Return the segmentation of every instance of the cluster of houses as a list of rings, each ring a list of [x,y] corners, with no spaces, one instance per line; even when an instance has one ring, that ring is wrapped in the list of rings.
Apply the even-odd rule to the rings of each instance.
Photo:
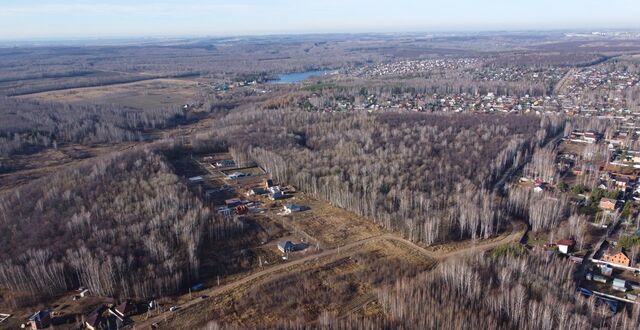
[[[374,77],[393,76],[401,76],[434,71],[455,70],[468,69],[480,64],[480,60],[473,58],[468,58],[448,59],[445,58],[441,59],[413,60],[405,60],[393,62],[382,63],[374,65],[355,68],[347,70],[346,74],[354,76],[370,78]]]
[[[82,315],[82,329],[93,330],[103,330],[120,329],[129,322],[128,318],[137,313],[137,306],[129,301],[124,301],[117,304],[108,303],[100,305],[87,315]],[[53,310],[45,309],[36,312],[29,317],[28,324],[31,330],[44,329],[51,327],[55,318]]]
[[[553,113],[563,113],[573,116],[589,117],[602,116],[633,116],[630,106],[630,89],[640,87],[640,75],[617,69],[613,69],[606,64],[585,68],[569,70],[565,68],[550,67],[542,69],[522,66],[483,66],[482,60],[469,58],[459,59],[437,59],[393,62],[349,69],[343,72],[348,76],[371,78],[388,76],[409,77],[427,73],[437,76],[444,72],[459,72],[461,79],[482,82],[518,82],[537,83],[542,86],[559,86],[555,93],[548,95],[545,87],[532,91],[530,95],[516,95],[519,93],[501,93],[497,95],[491,92],[481,93],[456,92],[435,94],[427,94],[411,92],[371,95],[364,97],[355,95],[353,99],[345,100],[341,96],[334,99],[326,99],[320,104],[315,104],[318,110],[331,111],[365,110],[372,111],[398,110],[417,111],[468,112]],[[602,97],[587,97],[587,94],[596,94]]]
[[[216,213],[223,216],[230,217],[234,215],[245,215],[251,213],[257,213],[261,212],[260,206],[260,202],[254,201],[245,200],[238,198],[232,198],[224,201],[225,206],[220,206],[216,208]]]
[[[118,304],[105,304],[98,307],[85,318],[84,323],[85,329],[89,330],[108,329],[120,329],[125,324],[128,317],[137,313],[137,307],[129,301],[125,301]]]
[[[570,134],[568,138],[571,142],[580,143],[594,144],[601,140],[602,138],[602,134],[592,131],[587,131],[575,130],[570,133]]]

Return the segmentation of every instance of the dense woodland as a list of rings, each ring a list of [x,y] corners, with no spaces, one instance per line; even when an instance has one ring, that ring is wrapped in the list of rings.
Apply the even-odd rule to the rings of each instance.
[[[174,293],[198,278],[200,249],[204,241],[223,237],[227,233],[242,229],[242,224],[230,219],[215,218],[199,199],[193,196],[161,156],[150,151],[137,151],[112,155],[46,177],[0,196],[0,263],[0,284],[12,291],[2,298],[13,304],[29,303],[33,299],[60,293],[82,285],[99,295],[143,298]]]
[[[359,115],[306,113],[300,112],[250,110],[229,115],[223,120],[209,139],[227,141],[240,161],[259,163],[279,181],[293,184],[303,190],[363,216],[369,217],[387,228],[400,232],[414,241],[431,244],[449,239],[489,237],[501,231],[509,218],[501,209],[502,201],[495,191],[502,186],[510,171],[524,164],[534,150],[563,130],[563,120],[559,118],[516,116],[507,116],[403,114]],[[194,143],[206,144],[206,139]]]
[[[141,140],[145,138],[143,131],[150,129],[171,127],[177,123],[184,122],[188,117],[179,106],[149,110],[131,109],[116,105],[76,105],[41,102],[33,100],[0,97],[0,156],[5,156],[30,150],[34,148],[53,147],[60,143],[82,143],[87,144],[96,143],[132,141]]]

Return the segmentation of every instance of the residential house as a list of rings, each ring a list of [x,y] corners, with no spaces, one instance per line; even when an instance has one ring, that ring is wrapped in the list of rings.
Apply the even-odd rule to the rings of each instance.
[[[242,204],[241,200],[237,198],[231,198],[233,199],[229,199],[225,200],[225,205],[228,207],[234,207],[238,206]]]
[[[617,201],[612,199],[606,198],[602,198],[600,201],[599,206],[602,210],[613,211],[617,208],[616,207]]]
[[[625,292],[627,291],[627,284],[625,280],[616,278],[617,279],[614,279],[612,286],[613,289],[618,291]]]
[[[249,190],[248,190],[246,194],[248,196],[250,196],[263,195],[267,193],[267,190],[263,188],[253,188]]]
[[[132,315],[136,313],[137,309],[135,305],[129,301],[125,301],[113,307],[113,312],[123,319]]]
[[[631,262],[629,258],[623,251],[620,251],[616,253],[605,253],[602,260],[611,263],[623,266],[629,267]]]
[[[281,192],[279,191],[276,192],[271,194],[270,197],[271,200],[278,200],[285,199],[287,196]]]
[[[297,205],[291,204],[287,204],[283,206],[284,212],[285,214],[289,214],[302,211],[302,207]]]
[[[102,305],[92,312],[85,318],[85,323],[84,321],[85,328],[89,330],[93,330],[100,329],[102,324],[106,321],[105,320],[103,316],[104,311],[106,307]]]
[[[607,265],[600,265],[601,273],[606,276],[611,276],[613,272],[613,268]]]
[[[294,250],[295,246],[291,241],[286,241],[284,242],[279,242],[278,245],[278,249],[283,253],[291,252]]]
[[[217,214],[227,217],[231,217],[235,211],[235,208],[232,208],[224,206],[225,207],[220,207],[216,209]]]
[[[564,254],[568,254],[568,253],[572,252],[575,243],[573,240],[569,239],[563,239],[565,240],[558,241],[557,244],[559,251]]]
[[[236,179],[249,176],[251,175],[246,173],[240,172],[235,172],[230,174],[229,174],[226,176],[230,179]]]
[[[31,327],[32,330],[43,329],[49,327],[51,323],[51,314],[49,310],[40,310],[32,315],[29,319],[29,323]]]
[[[629,177],[623,176],[618,176],[614,178],[615,184],[617,189],[623,192],[631,185],[631,181]]]
[[[233,160],[220,160],[215,163],[215,167],[221,168],[222,167],[231,167],[235,166],[235,161]]]

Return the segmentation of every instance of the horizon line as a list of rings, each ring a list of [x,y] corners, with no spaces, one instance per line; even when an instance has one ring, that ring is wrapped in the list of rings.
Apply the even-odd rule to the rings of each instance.
[[[123,35],[77,36],[44,37],[31,37],[10,39],[4,38],[0,38],[0,48],[2,44],[13,43],[25,44],[34,43],[54,43],[58,44],[69,43],[94,42],[105,41],[124,41],[174,39],[190,40],[205,39],[257,38],[274,37],[301,36],[326,36],[369,35],[407,35],[430,34],[436,35],[457,34],[520,33],[554,33],[589,32],[593,33],[598,32],[612,33],[617,32],[621,33],[640,32],[640,27],[602,27],[598,28],[588,27],[576,27],[572,28],[521,28],[489,29],[445,29],[423,30],[389,31],[351,31],[331,32],[327,31],[323,32],[293,32],[273,33],[219,34],[189,33],[170,35],[172,34],[144,35]]]

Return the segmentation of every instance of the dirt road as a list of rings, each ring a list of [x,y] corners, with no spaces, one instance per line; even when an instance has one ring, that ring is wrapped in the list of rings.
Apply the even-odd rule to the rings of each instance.
[[[518,242],[524,233],[524,226],[517,226],[510,233],[488,241],[479,241],[475,244],[453,251],[441,253],[428,250],[408,240],[393,234],[386,234],[374,236],[350,243],[333,249],[327,250],[282,264],[274,266],[259,272],[254,273],[228,284],[198,292],[199,297],[191,300],[179,306],[179,310],[175,312],[165,312],[150,318],[142,322],[132,324],[133,329],[150,329],[154,323],[160,323],[173,313],[177,313],[197,304],[204,301],[200,296],[205,295],[211,297],[216,296],[250,283],[255,283],[266,279],[282,271],[301,265],[305,263],[337,254],[344,253],[352,249],[368,243],[372,243],[382,241],[391,241],[399,243],[415,250],[426,257],[438,260],[442,260],[454,257],[486,251],[501,245],[512,242]]]

